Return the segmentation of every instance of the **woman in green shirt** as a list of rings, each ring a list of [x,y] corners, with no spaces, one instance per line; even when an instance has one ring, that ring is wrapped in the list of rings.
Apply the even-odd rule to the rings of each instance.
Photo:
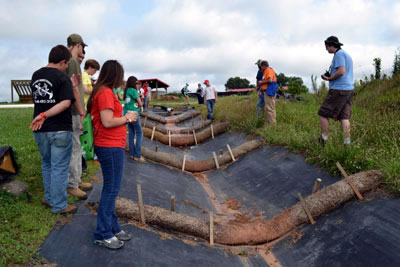
[[[143,156],[141,156],[141,150],[143,135],[142,127],[140,121],[140,111],[143,111],[143,105],[140,99],[139,94],[137,90],[137,84],[140,89],[140,84],[135,76],[130,76],[126,83],[126,88],[124,96],[124,114],[131,112],[136,112],[138,115],[138,119],[135,123],[128,124],[129,137],[129,144],[130,158],[137,161],[144,163],[146,162]],[[136,135],[136,145],[134,141]]]

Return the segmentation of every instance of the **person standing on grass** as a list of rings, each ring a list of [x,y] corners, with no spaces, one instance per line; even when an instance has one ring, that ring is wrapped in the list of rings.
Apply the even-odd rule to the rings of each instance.
[[[272,96],[267,94],[267,90],[271,83],[276,82],[277,82],[277,79],[275,73],[273,69],[269,67],[269,65],[268,61],[263,60],[260,65],[263,72],[263,80],[257,83],[261,86],[261,94],[266,94],[263,96],[265,101],[266,107],[266,118],[267,124],[276,124],[276,116],[275,99],[275,95]]]
[[[121,86],[123,82],[124,71],[122,66],[117,60],[108,60],[103,65],[100,71],[99,77],[88,101],[88,111],[92,116],[94,139],[94,149],[100,163],[103,176],[103,187],[100,201],[97,213],[97,226],[94,235],[94,244],[112,249],[117,249],[122,247],[125,241],[131,240],[131,235],[121,229],[115,211],[115,201],[120,189],[123,171],[124,161],[124,150],[126,142],[126,125],[131,123],[137,121],[138,117],[137,113],[128,113],[123,117],[123,107],[113,92],[113,88]]]
[[[259,85],[259,81],[260,82],[263,80],[264,74],[262,70],[261,69],[261,64],[262,60],[260,58],[255,64],[257,65],[258,69],[258,71],[256,77],[256,83],[257,99],[256,114],[257,118],[261,118],[264,114],[264,108],[265,104],[263,91],[261,89],[261,85]]]
[[[72,149],[72,126],[71,105],[75,100],[73,92],[73,88],[77,87],[79,83],[79,76],[72,75],[70,79],[65,73],[71,58],[71,54],[67,47],[59,45],[52,48],[49,55],[48,65],[38,70],[33,74],[30,85],[32,92],[34,107],[33,122],[29,125],[33,132],[34,138],[41,155],[44,192],[44,196],[42,200],[42,204],[50,208],[53,213],[67,214],[76,212],[77,208],[75,205],[68,205],[68,196],[66,191],[68,183],[71,153]]]
[[[73,129],[72,146],[72,153],[70,163],[70,170],[69,181],[67,191],[71,196],[81,199],[86,199],[87,195],[84,191],[92,189],[92,183],[81,182],[82,170],[82,153],[80,139],[83,118],[85,114],[84,99],[84,90],[81,80],[78,87],[74,88],[75,103],[72,107],[72,125]],[[83,54],[83,49],[86,45],[80,35],[76,34],[71,34],[67,39],[67,44],[72,56],[66,72],[69,77],[73,75],[81,77],[81,72],[80,65],[77,59],[79,55]]]
[[[201,85],[201,83],[198,83],[198,88],[196,92],[198,99],[198,104],[204,104],[204,90]]]
[[[189,105],[189,88],[188,90],[189,85],[187,82],[186,84],[183,88],[184,100],[184,105],[187,106]]]
[[[204,83],[206,85],[205,90],[204,99],[206,103],[208,112],[207,119],[212,120],[214,120],[213,113],[214,107],[218,97],[216,88],[215,87],[215,86],[210,84],[209,80],[205,80]]]
[[[339,42],[338,38],[334,36],[330,36],[325,41],[325,47],[329,54],[334,54],[334,56],[330,68],[330,72],[320,76],[324,80],[329,81],[329,89],[328,94],[325,99],[318,112],[320,119],[322,133],[319,139],[320,143],[325,144],[328,139],[329,127],[329,118],[339,121],[341,121],[344,137],[344,144],[348,145],[351,142],[350,137],[350,124],[352,100],[354,93],[353,66],[352,58],[348,53],[341,49],[342,43]]]
[[[144,95],[143,99],[144,99],[143,103],[142,103],[144,108],[147,109],[148,96],[149,92],[148,84],[146,83],[144,83],[143,86],[143,97]]]
[[[143,156],[141,156],[141,150],[143,135],[142,127],[140,121],[140,111],[143,111],[143,105],[140,99],[136,86],[141,84],[137,82],[137,78],[133,76],[130,76],[127,81],[127,87],[126,92],[124,96],[125,100],[124,109],[124,115],[128,113],[133,112],[138,114],[138,119],[134,123],[128,124],[129,138],[129,144],[130,158],[134,160],[143,163],[147,163]],[[134,140],[134,139],[136,139],[136,144]]]
[[[84,67],[84,71],[82,74],[82,82],[85,94],[84,101],[86,106],[89,97],[93,89],[92,81],[90,77],[91,76],[95,75],[96,72],[100,69],[100,65],[96,60],[92,59],[88,59],[85,63]]]

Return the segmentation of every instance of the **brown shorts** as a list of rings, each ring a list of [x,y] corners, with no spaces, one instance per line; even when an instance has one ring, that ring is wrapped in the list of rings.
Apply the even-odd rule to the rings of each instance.
[[[326,118],[332,118],[336,120],[350,120],[351,116],[351,109],[352,99],[354,94],[354,90],[342,90],[330,89],[325,99],[318,112],[318,116],[319,115]]]

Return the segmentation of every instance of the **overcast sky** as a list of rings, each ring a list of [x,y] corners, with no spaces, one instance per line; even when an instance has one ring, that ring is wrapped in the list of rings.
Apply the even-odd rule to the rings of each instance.
[[[374,72],[373,58],[381,57],[384,72],[390,73],[395,52],[400,45],[400,1],[382,0],[371,1],[363,0],[273,0],[250,1],[246,0],[183,0],[179,1],[169,0],[152,1],[94,0],[75,1],[47,0],[14,1],[0,0],[0,101],[11,101],[10,79],[31,79],[32,72],[47,64],[49,49],[58,44],[66,44],[67,35],[78,32],[88,45],[85,59],[95,58],[101,64],[109,59],[117,59],[124,65],[126,79],[131,74],[141,79],[158,78],[170,85],[170,91],[178,91],[188,81],[193,92],[198,82],[208,79],[220,90],[225,90],[224,85],[228,78],[238,76],[254,82],[257,69],[254,63],[260,58],[268,60],[277,73],[281,72],[288,76],[301,76],[306,85],[310,86],[310,75],[321,75],[329,66],[332,57],[325,49],[323,41],[330,35],[337,35],[344,48],[353,57],[355,78],[359,79]]]

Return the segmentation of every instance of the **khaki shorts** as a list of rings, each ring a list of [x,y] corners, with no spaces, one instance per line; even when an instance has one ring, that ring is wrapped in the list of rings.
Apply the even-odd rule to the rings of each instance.
[[[342,90],[330,89],[325,99],[318,112],[318,116],[319,115],[326,118],[332,118],[336,120],[350,120],[351,116],[351,111],[352,99],[354,94],[354,90]]]

